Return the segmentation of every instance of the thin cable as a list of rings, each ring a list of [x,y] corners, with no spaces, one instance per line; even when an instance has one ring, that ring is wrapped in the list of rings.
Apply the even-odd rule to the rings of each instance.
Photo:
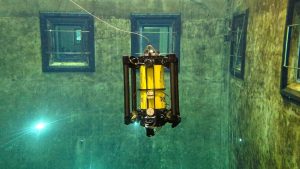
[[[148,43],[149,45],[150,43],[150,42],[149,38],[139,33],[129,31],[121,29],[115,26],[114,26],[98,17],[87,10],[72,0],[68,0],[84,11],[95,18],[108,26],[113,28],[121,32],[130,33],[128,34],[133,34],[143,37]]]

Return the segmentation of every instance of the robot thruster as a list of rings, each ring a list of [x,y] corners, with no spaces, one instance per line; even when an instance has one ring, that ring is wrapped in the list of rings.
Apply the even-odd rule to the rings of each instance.
[[[130,56],[123,56],[124,89],[124,105],[125,109],[124,114],[124,120],[126,125],[136,122],[140,123],[141,126],[145,127],[147,136],[154,136],[155,129],[164,125],[168,122],[172,123],[172,127],[176,127],[181,121],[179,110],[178,80],[178,61],[175,54],[170,54],[162,57],[150,44],[144,49],[144,55],[139,57]],[[164,73],[165,75],[165,69],[169,70],[170,76],[170,94],[171,98],[170,103],[170,108],[167,108],[166,99]],[[139,68],[139,72],[140,88],[137,92],[136,77],[136,73]],[[138,91],[139,91],[140,100],[139,109],[137,107],[137,99]]]

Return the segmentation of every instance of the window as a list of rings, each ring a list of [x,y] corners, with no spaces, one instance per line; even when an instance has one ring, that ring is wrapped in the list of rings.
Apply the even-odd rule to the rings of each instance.
[[[181,19],[180,14],[131,14],[131,28],[132,32],[135,32],[141,34],[149,39],[153,47],[157,50],[163,55],[171,53],[175,53],[178,58],[180,53],[180,37]],[[133,56],[138,56],[143,55],[144,48],[149,44],[146,39],[138,35],[132,34],[131,41],[132,46],[131,47],[131,51]]]
[[[93,72],[95,68],[94,55],[94,23],[93,19],[90,15],[78,13],[40,13],[40,28],[41,34],[42,56],[42,69],[44,72],[61,71],[74,71]]]
[[[284,97],[300,103],[300,58],[299,60],[300,54],[300,0],[289,0],[288,8],[287,12],[286,29],[284,45],[284,49],[282,62],[283,62],[282,68],[281,81],[281,93]]]
[[[233,18],[232,23],[231,38],[230,57],[230,71],[232,75],[243,80],[244,76],[245,59],[246,41],[247,26],[248,14],[248,9],[246,12],[239,14],[234,15]]]

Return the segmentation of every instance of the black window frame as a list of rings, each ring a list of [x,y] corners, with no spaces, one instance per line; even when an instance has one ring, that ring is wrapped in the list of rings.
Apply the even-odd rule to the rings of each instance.
[[[245,69],[246,48],[247,35],[248,19],[249,14],[249,10],[248,9],[242,12],[236,13],[233,16],[231,26],[231,32],[230,55],[230,71],[231,75],[242,80],[244,79]],[[240,65],[240,71],[236,70],[235,65],[236,67],[234,60],[236,60],[235,53],[236,48],[238,50],[241,56]],[[236,35],[237,29],[237,28],[241,28],[241,35],[240,39],[239,46],[237,46],[234,40],[235,39],[237,38],[237,33]]]
[[[139,31],[139,27],[142,26],[148,26],[155,25],[156,27],[163,26],[161,27],[168,25],[168,26],[172,26],[174,32],[176,32],[175,38],[173,43],[175,44],[174,51],[173,53],[175,53],[179,61],[180,55],[180,47],[181,27],[181,14],[179,13],[165,13],[163,14],[159,13],[152,14],[146,13],[148,14],[138,13],[133,13],[130,15],[131,25],[131,31],[134,32],[138,33]],[[132,34],[131,37],[131,52],[132,56],[139,56],[143,54],[136,54],[140,52],[140,47],[139,45],[140,41],[140,37],[136,34]]]
[[[289,0],[288,2],[286,19],[284,36],[283,49],[282,57],[281,76],[280,93],[284,99],[290,101],[299,105],[300,103],[300,91],[298,91],[288,87],[288,75],[290,71],[294,68],[290,68],[284,64],[289,63],[290,55],[290,51],[292,31],[289,31],[289,25],[295,24],[293,23],[294,15],[294,10],[296,6],[295,4],[300,2],[300,0]],[[300,46],[298,49],[298,59],[300,59],[300,52],[299,54]],[[298,82],[297,79],[295,85],[296,83],[299,87],[300,85],[299,80]],[[297,74],[297,77],[294,78],[299,78]],[[298,61],[298,65],[299,67],[299,63]]]
[[[40,12],[39,16],[40,18],[40,31],[41,39],[42,61],[42,71],[45,72],[95,72],[95,55],[94,32],[94,19],[91,15],[83,13],[71,12],[67,13],[57,12]],[[48,36],[48,28],[51,23],[51,25],[68,26],[72,26],[76,27],[77,26],[86,29],[82,31],[88,32],[87,39],[84,44],[80,44],[86,46],[88,53],[88,66],[50,66],[50,55],[54,51],[47,51],[50,46],[52,49],[50,38],[53,38],[50,36]]]

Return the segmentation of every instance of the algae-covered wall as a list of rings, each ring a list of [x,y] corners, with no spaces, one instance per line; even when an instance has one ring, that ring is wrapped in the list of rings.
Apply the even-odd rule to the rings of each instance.
[[[95,49],[96,71],[92,73],[43,73],[41,67],[41,46],[39,24],[39,12],[72,12],[81,10],[67,0],[0,0],[0,131],[0,168],[11,169],[55,169],[130,168],[150,168],[223,169],[227,169],[227,128],[227,88],[225,84],[227,75],[227,56],[223,54],[227,48],[223,41],[223,37],[227,30],[225,22],[225,1],[215,0],[204,2],[200,0],[133,0],[129,1],[117,0],[97,0],[89,1],[77,0],[75,1],[106,21],[122,29],[129,30],[130,26],[129,16],[131,12],[149,13],[160,12],[180,12],[182,17],[182,28],[179,85],[180,83],[180,108],[182,115],[182,122],[178,127],[173,129],[168,125],[164,127],[152,138],[146,137],[143,128],[132,125],[128,126],[123,124],[123,98],[122,55],[130,55],[130,35],[115,30],[95,19]],[[32,125],[41,120],[47,122],[45,130],[41,132],[32,131]]]
[[[231,77],[229,85],[230,113],[230,129],[231,133],[230,142],[232,143],[230,157],[230,168],[237,168],[252,169],[256,168],[263,169],[274,169],[278,168],[287,169],[296,169],[300,168],[300,143],[300,125],[299,106],[293,104],[284,100],[280,94],[280,86],[281,66],[284,38],[287,4],[287,0],[232,0],[230,4],[232,12],[237,12],[249,8],[249,12],[246,54],[245,81],[242,81]]]

